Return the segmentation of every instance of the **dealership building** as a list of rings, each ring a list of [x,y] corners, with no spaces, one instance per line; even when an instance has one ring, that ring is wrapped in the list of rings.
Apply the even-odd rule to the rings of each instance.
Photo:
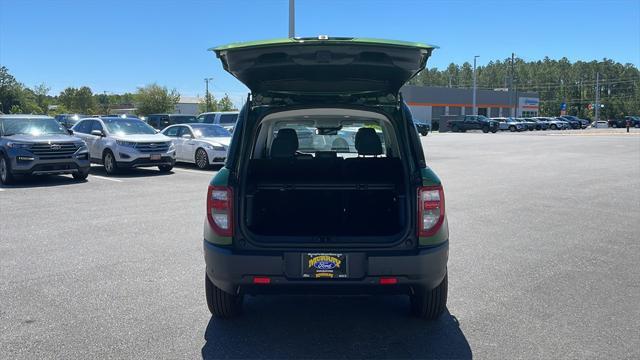
[[[429,124],[434,120],[438,120],[443,115],[472,115],[473,93],[472,89],[465,89],[441,87],[431,87],[407,85],[401,89],[404,100],[409,106],[415,120]],[[536,92],[518,92],[510,91],[504,90],[477,90],[477,100],[478,114],[490,117],[508,117],[513,115],[515,107],[515,117],[526,117],[539,116],[539,98]]]

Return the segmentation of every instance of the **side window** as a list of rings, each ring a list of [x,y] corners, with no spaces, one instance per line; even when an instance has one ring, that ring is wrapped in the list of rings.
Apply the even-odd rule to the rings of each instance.
[[[207,114],[206,116],[205,114],[205,119],[204,123],[213,124],[215,119],[215,114]]]
[[[92,120],[84,120],[79,123],[76,128],[75,131],[80,132],[78,133],[88,134],[90,133],[91,125]]]
[[[177,126],[176,127],[172,127],[168,129],[164,132],[164,135],[170,137],[177,137],[181,127]]]
[[[237,120],[237,114],[222,114],[220,117],[220,124],[234,124]]]
[[[93,119],[90,132],[94,130],[104,131],[102,124],[98,121],[94,120]]]
[[[190,129],[188,127],[184,126],[180,126],[180,130],[178,134],[179,137],[181,137],[186,134],[192,135],[192,133]]]
[[[205,121],[205,117],[204,115],[200,115],[196,118],[196,122],[199,123],[204,123]]]

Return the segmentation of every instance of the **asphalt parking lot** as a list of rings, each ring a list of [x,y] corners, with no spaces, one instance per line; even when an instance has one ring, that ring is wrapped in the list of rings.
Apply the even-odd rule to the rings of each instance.
[[[173,174],[161,174],[155,169],[133,171],[116,177],[106,177],[102,167],[94,167],[87,182],[77,183],[67,176],[30,179],[15,187],[0,187],[0,359],[27,358],[345,358],[640,358],[640,131],[627,135],[622,128],[559,132],[432,134],[422,139],[429,163],[444,181],[450,230],[449,295],[448,312],[438,321],[430,323],[409,317],[405,297],[322,297],[284,296],[247,298],[244,316],[231,322],[211,319],[204,298],[202,242],[206,187],[213,173],[185,165],[176,168]]]

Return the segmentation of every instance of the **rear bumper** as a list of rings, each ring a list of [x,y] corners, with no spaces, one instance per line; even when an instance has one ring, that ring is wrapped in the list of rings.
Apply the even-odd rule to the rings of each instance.
[[[237,254],[230,249],[214,245],[204,240],[204,254],[208,277],[216,286],[229,293],[315,293],[356,293],[360,294],[377,293],[408,293],[416,289],[433,289],[441,282],[446,273],[448,257],[448,241],[438,246],[419,250],[409,255],[383,255],[352,252],[346,252],[350,279],[304,279],[301,275],[301,254],[310,251],[262,255]],[[379,280],[383,277],[396,277],[398,282],[394,285],[380,285]],[[270,277],[270,283],[266,285],[252,283],[255,276]]]

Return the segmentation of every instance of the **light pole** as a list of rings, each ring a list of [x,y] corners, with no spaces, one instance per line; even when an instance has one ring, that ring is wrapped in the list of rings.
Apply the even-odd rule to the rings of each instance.
[[[289,0],[289,38],[294,38],[295,36],[295,0]]]
[[[473,75],[473,115],[477,115],[477,109],[476,98],[477,94],[476,73],[476,60],[479,56],[475,55],[477,56],[474,56]]]
[[[206,91],[205,100],[206,112],[209,112],[210,106],[209,86],[209,81],[211,81],[214,79],[212,78],[206,78],[204,79],[206,86]]]

